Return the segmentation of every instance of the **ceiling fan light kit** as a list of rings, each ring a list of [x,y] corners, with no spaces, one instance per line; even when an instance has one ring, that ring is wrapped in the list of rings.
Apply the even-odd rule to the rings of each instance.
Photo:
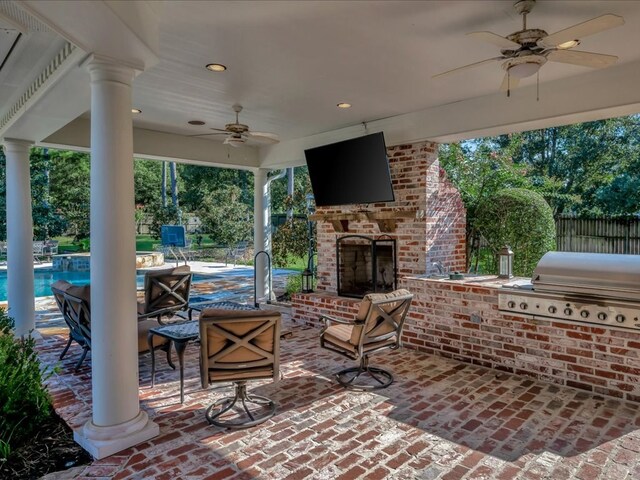
[[[434,78],[443,76],[496,61],[503,61],[502,68],[506,71],[501,88],[510,97],[510,90],[518,86],[519,80],[537,74],[542,66],[548,61],[582,66],[592,68],[603,68],[613,65],[618,60],[617,56],[571,50],[580,44],[580,38],[598,33],[624,24],[624,18],[613,14],[605,14],[567,28],[550,35],[544,30],[535,28],[531,29],[527,28],[527,16],[536,4],[536,0],[519,0],[514,3],[514,8],[522,17],[522,29],[504,37],[489,31],[472,32],[467,35],[475,39],[492,44],[500,48],[500,56],[477,62],[438,74]]]
[[[249,126],[244,124],[239,123],[239,115],[243,108],[240,104],[234,104],[232,108],[236,115],[235,122],[226,124],[224,129],[212,128],[213,132],[201,134],[191,135],[192,137],[196,137],[218,135],[226,135],[225,139],[223,143],[235,147],[239,147],[250,141],[260,144],[274,144],[280,142],[276,134],[269,133],[250,131]]]

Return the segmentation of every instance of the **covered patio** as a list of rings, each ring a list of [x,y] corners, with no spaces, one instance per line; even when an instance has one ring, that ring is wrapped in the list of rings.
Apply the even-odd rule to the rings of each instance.
[[[262,478],[285,479],[496,479],[631,479],[640,476],[640,414],[635,403],[614,399],[405,349],[376,357],[376,364],[391,370],[397,381],[388,389],[374,393],[352,392],[339,386],[332,374],[350,363],[319,347],[318,330],[298,324],[285,317],[285,326],[293,331],[293,336],[282,341],[281,382],[254,387],[255,392],[277,400],[277,415],[260,426],[234,432],[208,425],[203,412],[213,399],[229,394],[230,387],[201,390],[198,369],[198,348],[192,344],[187,350],[186,362],[185,403],[180,405],[177,374],[162,361],[155,388],[149,387],[150,357],[141,358],[139,395],[142,409],[160,426],[160,435],[134,447],[51,478],[238,479]],[[90,369],[85,365],[78,374],[71,373],[75,358],[81,351],[72,350],[49,383],[57,412],[74,428],[80,428],[91,416]],[[50,317],[41,323],[45,341],[40,348],[42,360],[54,363],[65,341],[64,331],[54,329]]]
[[[50,382],[57,410],[74,428],[77,441],[99,460],[80,475],[150,478],[192,477],[391,478],[633,478],[638,475],[638,405],[601,394],[588,380],[581,384],[596,393],[572,389],[566,378],[557,385],[486,368],[500,364],[491,360],[459,362],[465,353],[427,344],[419,335],[442,324],[465,323],[467,312],[432,307],[426,299],[433,285],[399,278],[399,284],[423,290],[413,313],[414,351],[402,350],[378,358],[396,373],[397,382],[381,394],[348,393],[333,383],[331,374],[342,362],[317,346],[317,329],[304,327],[320,310],[311,300],[294,320],[294,338],[283,341],[283,381],[261,387],[280,403],[277,416],[258,428],[233,434],[208,428],[201,411],[219,392],[195,389],[196,351],[190,350],[186,404],[176,404],[177,383],[172,371],[164,371],[156,390],[147,388],[149,363],[143,358],[137,369],[133,157],[244,169],[254,173],[254,251],[270,250],[269,182],[275,170],[304,164],[304,149],[381,131],[406,185],[425,187],[413,198],[460,201],[443,194],[447,183],[438,176],[437,144],[479,137],[638,113],[640,109],[640,8],[632,1],[537,2],[530,19],[551,33],[608,12],[625,18],[626,25],[584,40],[582,48],[619,56],[617,65],[595,70],[553,62],[508,95],[498,89],[505,72],[497,64],[442,81],[431,78],[440,72],[496,55],[495,45],[473,43],[464,33],[487,29],[504,35],[521,27],[510,1],[375,2],[104,2],[0,1],[0,25],[6,32],[0,76],[0,138],[6,152],[9,314],[16,319],[16,336],[25,335],[39,325],[34,307],[29,149],[32,145],[91,151],[91,290],[93,345],[91,369],[74,376],[65,368]],[[244,105],[241,120],[256,132],[277,133],[281,143],[270,145],[224,144],[208,133],[233,121],[232,104]],[[604,350],[612,363],[627,362],[617,375],[627,399],[638,398],[636,361],[640,343],[637,332],[625,332],[619,353]],[[435,241],[409,254],[410,275],[426,274]],[[41,352],[44,363],[53,363],[64,340],[57,331],[44,331]],[[489,343],[497,320],[491,299],[481,299],[490,315],[484,315],[483,335]],[[266,264],[258,259],[257,291],[267,295]],[[424,214],[412,235],[422,235],[433,218]],[[538,357],[518,352],[518,358],[535,367]],[[412,180],[407,176],[429,171],[432,180]],[[337,234],[326,221],[322,233],[332,240]],[[331,308],[346,311],[353,307],[339,299]],[[330,297],[333,280],[325,276],[321,282]],[[222,64],[227,71],[212,72],[205,65]],[[408,199],[390,207],[394,211],[407,207]],[[577,359],[556,362],[566,374],[565,364]]]

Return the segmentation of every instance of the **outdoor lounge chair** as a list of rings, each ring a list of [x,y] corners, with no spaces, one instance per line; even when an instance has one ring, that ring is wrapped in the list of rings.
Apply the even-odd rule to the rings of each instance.
[[[363,298],[355,321],[344,320],[324,315],[320,318],[326,323],[320,335],[321,347],[335,352],[354,360],[359,360],[359,366],[341,370],[336,375],[338,382],[345,387],[357,390],[374,390],[388,387],[393,381],[393,377],[391,373],[380,368],[369,365],[369,356],[373,353],[389,349],[398,349],[401,345],[401,336],[405,318],[411,303],[413,296],[409,291],[403,289],[384,294],[368,294]],[[357,382],[363,374],[367,376],[364,382]]]
[[[189,266],[184,265],[170,269],[150,271],[145,274],[144,283],[144,302],[138,302],[138,319],[152,318],[156,318],[160,324],[164,324],[162,320],[162,316],[173,316],[177,311],[186,310],[191,314],[189,307],[189,298],[192,276]]]
[[[207,408],[205,415],[209,423],[217,426],[229,428],[245,428],[260,424],[275,414],[275,403],[268,398],[248,393],[246,383],[252,380],[268,379],[279,380],[279,363],[281,316],[279,312],[271,311],[249,311],[205,309],[199,318],[200,338],[201,343],[200,366],[202,387],[207,388],[210,383],[227,382],[234,382],[234,396],[218,400]]]
[[[69,329],[69,339],[59,358],[63,358],[74,340],[83,348],[83,352],[73,371],[77,371],[91,348],[91,341],[90,286],[75,286],[64,280],[59,280],[50,286],[56,302]],[[160,326],[158,322],[151,318],[138,322],[138,352],[143,353],[149,350],[147,337],[149,329]],[[167,360],[170,366],[174,368],[170,355],[170,344],[167,339],[160,337],[154,337],[154,347],[164,349],[167,354]]]
[[[245,241],[237,243],[234,247],[228,247],[225,258],[225,265],[227,265],[232,258],[234,267],[236,266],[238,259],[243,259],[247,252],[248,242]]]

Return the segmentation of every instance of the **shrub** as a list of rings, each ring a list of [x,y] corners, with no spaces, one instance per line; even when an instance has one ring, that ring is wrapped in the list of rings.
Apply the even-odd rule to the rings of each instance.
[[[498,192],[485,200],[480,206],[477,217],[476,225],[487,242],[490,250],[495,258],[499,249],[508,244],[514,252],[513,270],[515,275],[524,276],[530,276],[540,258],[547,252],[555,248],[556,235],[555,224],[551,208],[541,195],[533,191],[522,189],[506,189]],[[494,263],[493,267],[494,273],[497,267]]]
[[[43,383],[46,372],[41,371],[40,365],[35,349],[35,340],[30,336],[25,339],[16,339],[13,335],[13,322],[7,315],[4,309],[0,309],[0,459],[9,457],[11,450],[29,440],[40,427],[51,415],[52,411],[50,397]]]

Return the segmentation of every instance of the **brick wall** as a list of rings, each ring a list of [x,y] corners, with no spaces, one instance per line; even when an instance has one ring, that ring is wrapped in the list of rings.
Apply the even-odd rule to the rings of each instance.
[[[375,212],[402,210],[417,210],[424,214],[419,218],[398,220],[395,231],[381,232],[377,223],[368,221],[349,221],[349,232],[336,232],[330,222],[320,221],[317,226],[318,258],[318,276],[317,291],[337,292],[335,241],[340,236],[354,234],[377,237],[384,233],[397,240],[397,260],[399,283],[401,287],[401,277],[426,273],[427,267],[437,260],[450,270],[465,270],[465,236],[466,214],[459,193],[446,179],[444,173],[440,168],[437,156],[437,143],[423,142],[412,145],[401,145],[388,148],[391,176],[396,201],[366,205],[354,205],[319,208],[317,214],[350,213],[365,210]]]
[[[553,320],[542,320],[502,314],[498,309],[498,285],[492,285],[419,279],[406,279],[406,286],[416,295],[403,335],[405,347],[491,368],[534,377],[546,381],[638,402],[640,398],[640,332]],[[477,315],[481,323],[471,322],[471,315]]]
[[[414,300],[406,321],[402,339],[404,347],[494,369],[523,375],[604,395],[640,402],[640,332],[554,320],[542,320],[503,314],[498,311],[498,282],[469,283],[464,281],[443,281],[424,279],[404,279],[404,286],[414,293]],[[322,326],[318,318],[321,313],[353,320],[358,310],[359,299],[347,299],[324,293],[296,295],[293,300],[293,318],[316,327]]]

